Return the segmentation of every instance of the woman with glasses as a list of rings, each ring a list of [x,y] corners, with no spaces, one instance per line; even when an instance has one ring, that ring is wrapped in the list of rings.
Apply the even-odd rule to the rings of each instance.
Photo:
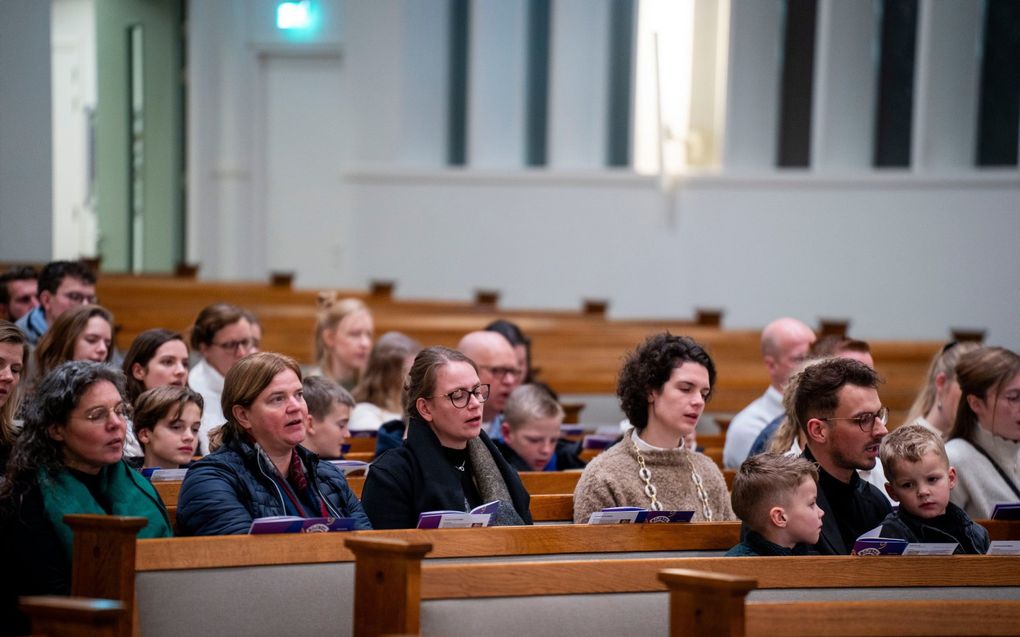
[[[245,310],[225,303],[218,303],[206,307],[199,313],[192,328],[190,337],[192,350],[199,352],[201,359],[189,372],[188,385],[202,395],[205,404],[199,436],[199,450],[201,454],[209,453],[209,431],[224,424],[224,416],[220,404],[226,374],[242,358],[251,352],[254,345],[252,327]]]
[[[530,499],[518,476],[482,430],[482,405],[489,396],[489,386],[480,383],[475,363],[459,351],[443,347],[432,347],[419,352],[411,367],[405,387],[404,404],[408,419],[407,436],[403,446],[386,452],[373,463],[363,490],[363,504],[374,528],[414,528],[422,512],[442,510],[466,511],[485,503],[499,500],[499,509],[495,516],[494,525],[531,524]]]
[[[101,514],[142,517],[148,521],[139,534],[140,538],[171,537],[171,525],[162,502],[151,484],[122,460],[128,406],[124,399],[124,376],[118,369],[92,361],[75,361],[62,364],[42,379],[32,400],[26,405],[23,429],[19,435],[0,490],[0,562],[3,566],[0,627],[16,625],[12,612],[17,595],[69,594],[71,572],[70,562],[73,539],[71,529],[62,521],[66,514]]]
[[[247,356],[230,369],[225,378],[222,401],[227,421],[220,430],[222,443],[217,450],[189,467],[180,491],[177,521],[181,535],[222,535],[247,533],[254,519],[275,516],[354,518],[356,529],[371,529],[368,519],[339,469],[299,445],[306,439],[308,409],[304,397],[300,368],[294,360],[280,354],[263,352]]]
[[[574,523],[587,523],[591,515],[605,508],[626,506],[657,510],[694,510],[693,521],[722,521],[735,519],[722,473],[710,458],[685,446],[684,437],[694,431],[712,392],[716,374],[713,361],[702,347],[690,338],[661,333],[650,337],[627,358],[620,373],[617,391],[623,411],[634,427],[622,440],[592,460],[585,469],[574,491]]]
[[[995,503],[1020,502],[1020,355],[1003,347],[983,347],[962,355],[956,366],[956,375],[961,391],[955,423],[949,434],[946,450],[951,464],[957,469],[958,478],[956,486],[951,492],[950,499],[973,519],[987,519],[991,516]]]

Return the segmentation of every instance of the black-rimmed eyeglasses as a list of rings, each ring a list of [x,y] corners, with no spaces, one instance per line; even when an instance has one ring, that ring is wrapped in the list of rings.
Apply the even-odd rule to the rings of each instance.
[[[883,406],[878,412],[861,414],[853,417],[844,417],[840,418],[832,417],[818,419],[826,422],[842,420],[854,422],[864,433],[871,433],[876,423],[880,423],[883,427],[888,423],[889,415],[889,411],[888,407]]]
[[[480,384],[470,390],[460,388],[446,394],[432,396],[435,398],[445,397],[449,399],[455,408],[464,408],[469,404],[471,395],[475,397],[479,403],[485,403],[490,394],[490,384]]]

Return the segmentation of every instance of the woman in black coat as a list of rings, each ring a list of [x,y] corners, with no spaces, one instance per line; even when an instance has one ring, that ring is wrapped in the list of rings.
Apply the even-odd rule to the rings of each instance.
[[[480,383],[475,364],[461,352],[443,347],[432,347],[419,352],[409,373],[405,389],[405,407],[409,422],[407,437],[403,446],[386,452],[372,464],[364,486],[362,502],[374,528],[414,528],[422,512],[441,510],[467,511],[481,504],[498,500],[500,504],[494,525],[531,524],[530,499],[518,476],[482,430],[482,405],[489,396],[489,386]]]

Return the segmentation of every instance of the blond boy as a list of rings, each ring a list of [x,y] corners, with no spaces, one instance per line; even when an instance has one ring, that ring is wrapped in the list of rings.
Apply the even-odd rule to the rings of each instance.
[[[731,500],[733,509],[744,525],[743,541],[726,552],[726,556],[770,556],[806,554],[810,546],[818,542],[824,513],[817,503],[817,486],[818,474],[816,466],[804,458],[769,454],[762,454],[750,457],[741,464],[733,483]]]
[[[950,502],[950,492],[956,483],[956,470],[950,464],[940,435],[920,425],[906,425],[897,429],[885,437],[880,450],[880,457],[887,481],[885,487],[891,498],[899,504],[899,509],[889,514],[882,523],[879,536],[887,538],[899,538],[921,543],[959,543],[956,553],[985,554],[989,546],[989,536],[985,528],[974,523],[964,511]]]

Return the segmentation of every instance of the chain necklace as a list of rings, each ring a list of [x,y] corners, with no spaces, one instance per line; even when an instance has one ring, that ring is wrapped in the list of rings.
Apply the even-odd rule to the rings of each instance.
[[[638,476],[645,483],[644,492],[650,499],[651,503],[649,509],[656,511],[662,511],[663,507],[657,498],[657,488],[651,483],[652,474],[646,465],[645,460],[637,444],[632,437],[631,442],[636,455],[639,466]],[[685,454],[690,466],[691,476],[699,499],[703,508],[703,516],[705,520],[710,522],[714,519],[708,496],[701,478],[689,456]],[[684,449],[683,442],[679,449]]]

